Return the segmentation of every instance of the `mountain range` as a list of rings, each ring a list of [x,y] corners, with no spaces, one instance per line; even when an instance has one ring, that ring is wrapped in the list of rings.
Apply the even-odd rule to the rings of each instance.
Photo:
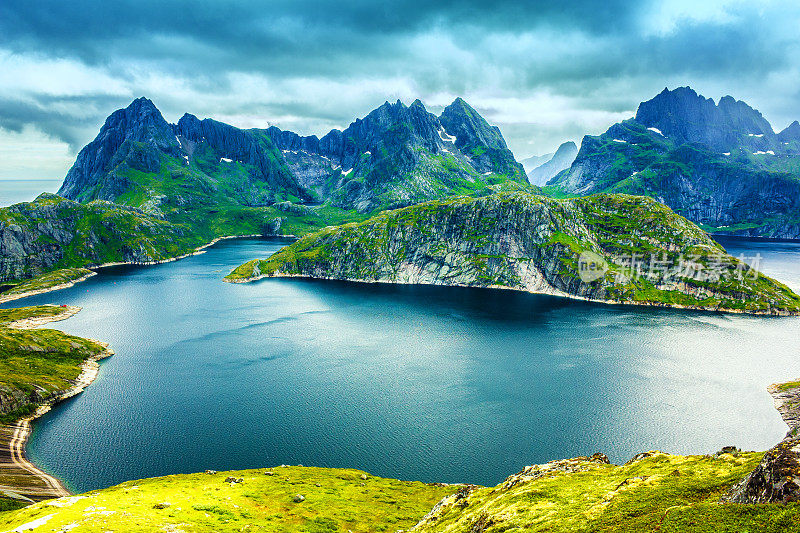
[[[673,90],[666,89],[651,100],[640,104],[635,117],[612,126],[601,136],[584,136],[579,153],[570,168],[561,172],[546,185],[551,194],[585,195],[603,192],[617,192],[650,196],[664,203],[710,232],[780,238],[800,238],[800,124],[795,122],[777,134],[762,114],[745,103],[726,95],[717,103],[698,94],[688,86]]]
[[[140,98],[109,116],[96,138],[80,152],[58,194],[82,202],[101,199],[141,208],[148,212],[168,216],[191,206],[207,208],[222,205],[262,207],[285,201],[303,204],[327,203],[337,208],[365,213],[458,194],[487,194],[508,188],[513,190],[529,188],[523,168],[514,158],[500,132],[459,97],[438,116],[428,112],[418,99],[408,106],[399,101],[393,104],[387,102],[342,131],[334,129],[323,137],[303,136],[275,127],[243,130],[217,121],[186,114],[174,125],[167,122],[150,99]]]

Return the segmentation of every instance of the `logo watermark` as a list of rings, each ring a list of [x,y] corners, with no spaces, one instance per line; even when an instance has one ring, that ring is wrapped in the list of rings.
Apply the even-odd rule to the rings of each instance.
[[[608,270],[608,264],[600,255],[590,251],[583,251],[578,258],[578,273],[581,280],[586,283],[590,283],[605,276],[605,274]]]
[[[589,251],[583,251],[578,258],[578,275],[583,282],[590,283],[605,276],[610,270],[616,282],[621,283],[637,278],[645,278],[653,282],[676,281],[684,278],[702,282],[714,282],[733,278],[741,281],[747,279],[757,280],[763,257],[759,254],[752,256],[739,255],[736,262],[727,256],[717,255],[682,254],[671,257],[665,253],[658,255],[648,255],[633,253],[614,257],[615,266],[612,270],[608,262],[599,254]]]

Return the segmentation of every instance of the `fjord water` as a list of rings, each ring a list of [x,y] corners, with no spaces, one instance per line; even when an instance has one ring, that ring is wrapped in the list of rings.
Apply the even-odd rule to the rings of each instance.
[[[295,464],[360,468],[382,476],[429,481],[494,484],[528,464],[603,451],[618,463],[651,448],[676,453],[711,453],[728,444],[763,451],[787,432],[764,387],[777,380],[800,376],[800,319],[755,317],[601,305],[507,291],[415,286],[392,286],[275,278],[250,284],[225,284],[220,280],[233,266],[279,249],[283,242],[275,239],[223,241],[201,255],[154,267],[114,267],[73,288],[7,304],[12,306],[53,303],[83,306],[83,312],[54,326],[65,331],[110,342],[117,354],[104,362],[98,379],[82,394],[59,405],[36,423],[28,450],[30,458],[80,492],[132,479],[175,473]],[[724,242],[731,253],[762,254],[762,268],[800,291],[800,244]]]

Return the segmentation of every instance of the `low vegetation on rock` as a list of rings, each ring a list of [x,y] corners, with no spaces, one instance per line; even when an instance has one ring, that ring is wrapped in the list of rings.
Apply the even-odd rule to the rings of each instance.
[[[10,424],[23,417],[30,416],[39,405],[66,392],[81,373],[83,364],[87,359],[99,357],[107,348],[96,341],[66,334],[58,330],[33,328],[18,329],[15,323],[45,318],[42,322],[57,319],[62,315],[74,313],[75,309],[46,305],[0,310],[0,424]]]
[[[293,276],[373,282],[414,283],[506,288],[609,302],[654,305],[769,314],[795,314],[800,312],[800,298],[784,285],[757,272],[730,255],[701,229],[653,199],[624,195],[603,195],[559,200],[523,193],[512,193],[479,198],[459,197],[384,212],[364,222],[330,227],[303,238],[266,259],[250,261],[231,272],[225,280],[236,282],[271,276]]]

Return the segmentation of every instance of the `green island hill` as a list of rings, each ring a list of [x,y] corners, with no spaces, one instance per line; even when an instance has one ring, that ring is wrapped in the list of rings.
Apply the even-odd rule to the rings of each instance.
[[[615,194],[601,194],[580,198],[556,199],[521,192],[497,194],[480,198],[454,197],[381,213],[365,221],[327,228],[304,237],[266,259],[256,259],[236,268],[225,279],[230,282],[244,282],[266,277],[281,276],[373,282],[451,285],[510,289],[610,303],[660,306],[771,315],[793,315],[800,312],[800,298],[784,285],[756,271],[730,255],[703,230],[657,201],[644,197]]]

